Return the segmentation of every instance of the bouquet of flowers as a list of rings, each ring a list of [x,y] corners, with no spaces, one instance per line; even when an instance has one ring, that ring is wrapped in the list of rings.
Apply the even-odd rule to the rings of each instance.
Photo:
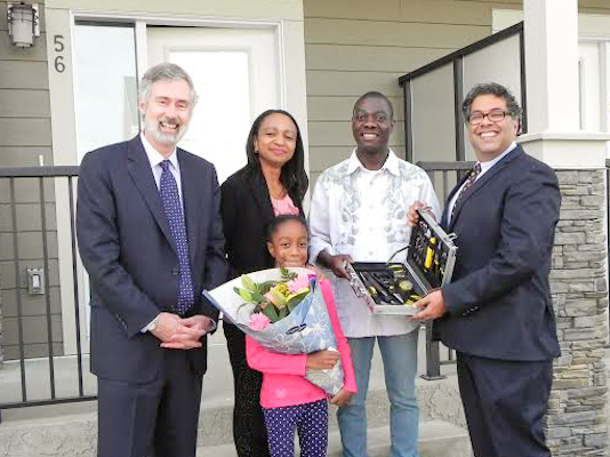
[[[258,284],[246,275],[242,275],[241,281],[244,288],[234,287],[234,291],[245,301],[244,305],[254,303],[255,307],[250,319],[249,327],[257,331],[263,330],[268,325],[284,318],[299,305],[304,298],[310,293],[309,274],[291,272],[285,268],[280,268],[280,281],[268,280]]]
[[[321,350],[336,350],[337,344],[325,303],[321,288],[317,286],[317,278],[311,271],[303,268],[263,270],[237,278],[211,291],[203,291],[204,296],[223,313],[223,318],[231,322],[264,347],[275,352],[290,354],[307,354]],[[343,371],[340,360],[333,369],[327,370],[308,370],[306,378],[332,395],[338,393],[344,382]]]

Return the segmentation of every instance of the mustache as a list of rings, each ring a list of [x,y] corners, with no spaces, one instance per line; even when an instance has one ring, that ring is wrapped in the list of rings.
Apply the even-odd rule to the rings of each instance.
[[[164,117],[160,119],[159,118],[159,123],[169,124],[171,125],[180,126],[181,124],[178,120],[177,118],[171,117]]]

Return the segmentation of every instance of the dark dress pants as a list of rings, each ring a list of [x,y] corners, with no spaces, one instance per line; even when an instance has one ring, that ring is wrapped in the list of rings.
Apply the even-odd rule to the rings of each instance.
[[[199,412],[202,388],[202,377],[194,373],[186,351],[176,350],[167,350],[164,355],[164,361],[157,380],[144,384],[129,383],[98,378],[98,457],[195,457]]]
[[[538,361],[505,361],[476,357],[457,352],[457,365],[459,386],[475,457],[552,457],[545,443],[543,427],[543,419],[547,409],[552,382],[552,360]]]
[[[244,333],[232,324],[223,321],[223,328],[227,343],[234,381],[233,437],[238,457],[269,457],[269,453],[264,418],[260,404],[260,392],[262,384],[262,374],[248,366],[246,358]]]

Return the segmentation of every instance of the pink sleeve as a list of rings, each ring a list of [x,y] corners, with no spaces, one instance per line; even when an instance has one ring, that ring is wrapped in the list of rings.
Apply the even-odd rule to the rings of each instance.
[[[296,375],[305,376],[306,370],[307,354],[283,354],[274,352],[267,349],[258,344],[255,340],[246,335],[246,356],[248,365],[253,369],[265,373],[273,374]]]
[[[343,366],[345,379],[343,388],[347,391],[353,393],[357,392],[357,387],[351,357],[351,353],[349,344],[342,330],[336,309],[334,297],[330,283],[327,279],[320,281],[320,285],[326,304],[331,322],[338,344],[338,349],[340,353]]]

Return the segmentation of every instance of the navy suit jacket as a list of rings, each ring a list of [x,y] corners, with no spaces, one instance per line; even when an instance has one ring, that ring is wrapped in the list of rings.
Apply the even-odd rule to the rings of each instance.
[[[561,199],[556,175],[550,167],[526,154],[518,145],[476,181],[455,209],[453,217],[447,227],[447,214],[443,215],[442,224],[446,231],[456,233],[457,259],[452,282],[443,288],[443,296],[449,313],[435,323],[436,331],[445,345],[470,355],[502,360],[531,361],[547,360],[560,354],[548,278],[551,266],[551,255]],[[460,182],[448,197],[449,202],[460,186]]]
[[[78,187],[77,216],[77,233],[81,258],[90,278],[91,290],[91,369],[94,374],[107,379],[132,382],[150,382],[161,372],[165,350],[160,348],[160,341],[151,334],[140,332],[161,311],[170,311],[177,301],[179,284],[179,262],[175,245],[146,153],[138,135],[130,141],[107,146],[87,154],[81,164]],[[214,287],[225,281],[227,272],[220,212],[220,192],[213,164],[178,148],[177,156],[180,167],[182,192],[196,302],[190,314],[204,314],[217,321],[218,313],[214,307],[201,301],[201,289]],[[202,348],[187,351],[195,374],[202,375],[206,369],[206,342],[204,337]]]

